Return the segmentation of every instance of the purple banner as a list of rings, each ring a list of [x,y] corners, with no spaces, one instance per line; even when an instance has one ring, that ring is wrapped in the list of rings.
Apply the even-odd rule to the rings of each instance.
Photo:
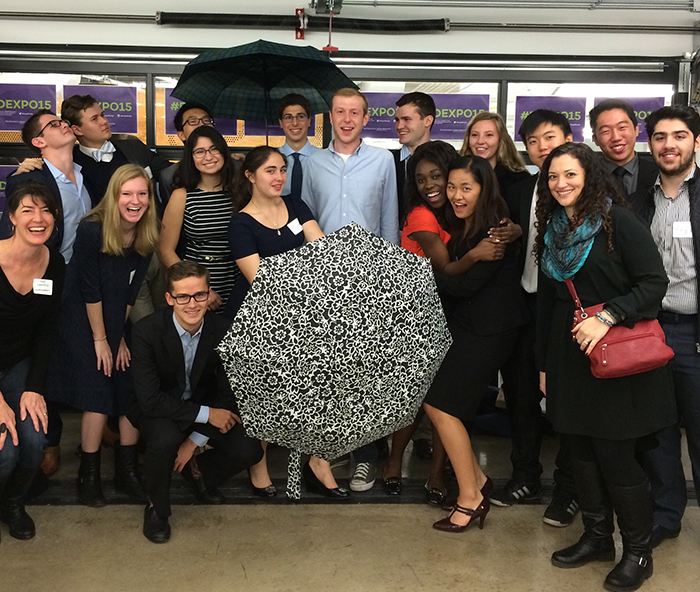
[[[584,138],[583,131],[586,119],[586,97],[534,96],[517,96],[516,101],[515,126],[515,135],[514,139],[524,141],[524,139],[518,136],[518,131],[522,123],[532,111],[539,109],[547,109],[555,111],[564,115],[569,121],[571,127],[574,142],[582,142]]]
[[[4,212],[5,208],[6,200],[6,180],[10,173],[14,171],[17,167],[17,165],[0,165],[0,213]]]
[[[177,111],[182,105],[185,102],[175,97],[171,96],[172,90],[174,90],[173,89],[165,89],[165,114],[166,124],[165,129],[167,135],[176,135],[177,131],[173,123],[173,119]],[[219,118],[215,118],[215,128],[223,135],[235,136],[238,132],[238,124],[236,120]]]
[[[637,138],[637,142],[647,142],[648,138],[644,121],[648,115],[664,106],[664,97],[636,97],[634,98],[622,98],[620,99],[630,104],[634,110],[638,120],[639,126],[639,134]],[[594,99],[594,105],[597,105],[608,97],[599,97]]]
[[[63,99],[79,94],[83,95],[88,94],[96,99],[104,111],[105,115],[109,122],[113,133],[119,133],[134,134],[138,133],[137,104],[137,87],[105,86],[70,85],[63,85]]]
[[[489,95],[439,94],[432,94],[437,109],[435,122],[431,131],[431,140],[462,140],[468,124],[474,116],[483,111],[488,111],[490,99]],[[363,132],[363,137],[380,138],[396,138],[395,124],[396,102],[405,93],[365,93],[369,103],[370,120]]]
[[[56,87],[52,85],[8,84],[0,84],[0,131],[20,131],[28,118],[39,109],[48,109],[56,112]]]

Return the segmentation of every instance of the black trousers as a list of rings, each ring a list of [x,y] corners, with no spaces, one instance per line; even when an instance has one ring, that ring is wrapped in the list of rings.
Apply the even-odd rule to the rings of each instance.
[[[169,491],[174,465],[179,447],[192,432],[196,431],[210,438],[209,443],[212,448],[199,455],[197,461],[207,488],[216,487],[232,476],[252,466],[262,459],[263,453],[260,441],[246,436],[242,425],[237,424],[225,434],[210,424],[193,424],[184,431],[171,419],[161,419],[141,418],[138,426],[146,445],[144,468],[144,477],[149,498],[158,514],[163,517],[171,516],[171,511]]]
[[[647,445],[647,438],[642,439],[610,440],[578,435],[568,435],[571,446],[571,456],[577,461],[594,462],[599,465],[604,481],[608,486],[623,487],[635,487],[646,481],[647,477],[641,462],[641,455],[643,447]]]
[[[521,327],[517,342],[513,352],[501,370],[503,381],[503,388],[510,422],[512,442],[511,461],[513,468],[513,479],[519,483],[534,484],[539,482],[543,469],[539,459],[543,432],[543,421],[540,403],[543,396],[539,388],[539,374],[535,359],[536,319],[536,295],[522,291],[529,313],[529,322]],[[555,462],[554,480],[557,488],[567,492],[575,497],[575,486],[567,437],[562,435],[560,439],[560,447]]]

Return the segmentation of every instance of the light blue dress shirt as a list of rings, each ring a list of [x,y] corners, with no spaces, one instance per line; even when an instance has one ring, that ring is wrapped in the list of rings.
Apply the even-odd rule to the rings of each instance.
[[[182,400],[189,400],[192,396],[190,377],[194,360],[200,340],[204,321],[196,333],[192,335],[178,323],[178,322],[173,312],[173,323],[182,343],[185,366],[185,379],[186,385],[182,395]],[[209,406],[201,406],[194,423],[205,424],[208,422],[209,414]],[[208,441],[208,437],[196,432],[192,432],[189,437],[197,446],[204,446]]]
[[[287,159],[287,176],[285,185],[282,192],[282,195],[289,195],[291,192],[291,177],[293,162],[291,156],[295,151],[285,142],[283,146],[279,150]],[[302,167],[302,173],[305,174],[305,170],[306,162],[313,153],[322,150],[314,146],[307,140],[307,143],[297,152],[300,156],[300,163]]]
[[[388,150],[368,145],[363,140],[356,151],[345,160],[334,150],[333,141],[327,149],[314,152],[305,165],[302,189],[302,198],[310,208],[324,233],[328,234],[354,221],[371,232],[399,245],[398,204],[395,166],[392,154]]]
[[[63,237],[60,250],[67,264],[72,257],[78,224],[82,218],[91,208],[91,202],[89,194],[84,185],[80,165],[74,163],[73,168],[77,185],[72,182],[48,160],[44,159],[45,164],[55,180],[60,193],[63,216]]]

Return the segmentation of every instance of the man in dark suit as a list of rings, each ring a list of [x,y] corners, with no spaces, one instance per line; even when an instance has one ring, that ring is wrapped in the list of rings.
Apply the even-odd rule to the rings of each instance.
[[[630,197],[633,208],[647,223],[660,253],[670,282],[657,317],[665,333],[667,343],[674,351],[674,357],[669,363],[673,376],[674,389],[679,415],[683,418],[696,495],[700,492],[700,312],[700,178],[695,158],[700,150],[700,116],[693,108],[686,106],[668,106],[655,111],[646,120],[649,148],[659,168],[658,180],[650,187],[641,189]],[[652,549],[666,539],[675,538],[680,534],[682,518],[687,504],[687,488],[681,456],[681,433],[678,425],[663,429],[656,434],[658,446],[646,452],[647,467],[651,484],[654,509],[654,524],[651,540]]]
[[[394,157],[396,169],[397,186],[399,205],[399,221],[401,222],[405,213],[404,190],[406,179],[406,168],[408,160],[418,146],[431,140],[430,133],[435,120],[436,112],[436,106],[431,96],[421,92],[411,92],[400,97],[396,104],[395,126],[399,141],[402,145],[401,149],[391,151]]]
[[[634,110],[630,104],[620,99],[607,99],[595,106],[589,113],[590,124],[593,131],[593,140],[603,153],[603,161],[606,168],[613,176],[624,195],[629,196],[639,189],[651,187],[657,179],[658,169],[652,158],[635,153],[635,145],[639,132],[638,121]]]
[[[145,509],[143,533],[152,543],[166,542],[170,537],[169,517],[171,513],[169,491],[173,467],[193,484],[197,499],[202,503],[220,504],[225,501],[217,486],[232,476],[262,460],[263,452],[259,441],[246,436],[240,419],[236,413],[235,399],[228,383],[220,358],[214,349],[229,326],[222,318],[207,312],[210,285],[208,270],[195,262],[180,261],[169,268],[166,274],[166,300],[172,308],[162,309],[138,322],[133,329],[132,361],[135,395],[129,417],[139,429],[146,444],[144,474],[150,502]],[[211,448],[195,457],[195,449],[208,443]]]
[[[540,403],[543,396],[539,388],[539,375],[534,356],[537,300],[537,265],[532,254],[536,232],[534,225],[538,174],[511,186],[508,191],[507,200],[512,220],[522,228],[523,247],[520,254],[521,288],[530,313],[529,322],[521,327],[519,338],[513,353],[502,369],[504,394],[511,424],[512,442],[511,460],[513,467],[512,478],[504,488],[493,491],[490,498],[494,505],[508,506],[520,503],[536,503],[542,495],[540,477],[543,469],[539,459],[543,429],[542,413]],[[572,141],[572,133],[568,120],[560,113],[544,109],[533,111],[525,120],[518,131],[533,164],[540,168],[550,152],[561,144]],[[568,447],[562,438],[554,474],[555,486],[554,495],[543,517],[544,522],[553,526],[562,527],[570,525],[578,510],[577,494],[574,486]]]

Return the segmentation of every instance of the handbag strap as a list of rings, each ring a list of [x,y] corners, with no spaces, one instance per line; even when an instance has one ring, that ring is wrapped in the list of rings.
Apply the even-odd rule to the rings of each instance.
[[[565,282],[568,290],[571,296],[574,301],[576,308],[583,310],[583,308],[572,280],[569,278],[565,278]]]

